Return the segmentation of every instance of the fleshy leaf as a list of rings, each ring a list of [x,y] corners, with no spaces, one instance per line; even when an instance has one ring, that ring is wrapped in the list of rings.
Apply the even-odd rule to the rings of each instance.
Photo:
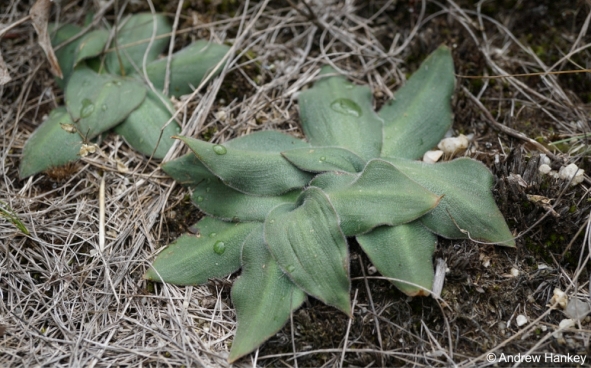
[[[294,189],[304,187],[312,176],[308,173],[302,172],[283,158],[279,152],[261,152],[236,149],[229,145],[214,144],[187,137],[178,137],[188,146],[210,171],[223,180],[225,184],[241,192],[256,195],[279,195]]]
[[[142,104],[127,117],[124,122],[116,126],[115,132],[119,134],[136,150],[147,156],[152,156],[157,159],[162,159],[172,146],[174,141],[171,137],[180,133],[180,128],[174,120],[161,132],[161,128],[165,125],[172,116],[173,105],[168,98],[159,92],[158,93],[148,90],[146,97]]]
[[[421,218],[421,222],[432,231],[446,238],[470,238],[481,241],[496,243],[514,248],[515,242],[502,214],[497,207],[491,192],[493,184],[493,177],[489,170],[481,163],[467,158],[461,158],[448,162],[432,164],[397,158],[385,158],[401,171],[434,193],[443,196],[439,205],[432,211]]]
[[[76,161],[79,157],[79,152],[82,145],[82,140],[78,133],[69,133],[62,129],[61,124],[73,124],[72,120],[64,107],[60,107],[51,112],[48,119],[40,125],[30,137],[25,144],[19,170],[20,178],[24,178],[53,167],[61,166],[69,162]]]
[[[228,360],[232,362],[251,352],[282,328],[290,317],[290,313],[299,308],[306,298],[306,294],[299,289],[281,270],[265,246],[263,235],[263,227],[259,226],[249,235],[244,244],[242,254],[242,272],[240,276],[234,283],[231,294],[237,317],[237,328]]]
[[[351,83],[343,76],[333,76],[324,78],[316,82],[313,87],[300,93],[299,98],[300,115],[302,127],[309,142],[314,146],[337,146],[351,150],[365,160],[379,157],[381,151],[383,122],[379,116],[373,111],[371,90],[366,86],[358,86]],[[332,68],[324,67],[321,74],[326,74],[334,72]]]
[[[454,90],[455,80],[453,61],[449,48],[442,46],[428,57],[402,88],[397,91],[393,100],[380,110],[379,115],[384,121],[384,140],[382,150],[382,156],[389,157],[400,157],[415,159],[422,157],[425,152],[437,145],[452,124],[451,98]]]
[[[208,179],[197,185],[192,197],[193,202],[198,206],[200,210],[209,215],[226,220],[233,221],[264,221],[268,213],[275,207],[280,204],[289,203],[295,203],[300,192],[299,190],[291,191],[281,195],[275,196],[257,196],[245,194],[229,187],[222,182],[219,178],[216,177],[210,180]]]
[[[418,222],[418,221],[396,226],[385,226],[379,227],[366,234],[356,237],[358,242],[378,271],[384,276],[404,280],[431,290],[434,277],[432,258],[437,240],[436,236]],[[429,292],[415,286],[402,282],[393,281],[397,288],[409,296],[428,296]]]
[[[362,171],[365,165],[365,161],[351,151],[337,147],[315,147],[311,148],[300,148],[282,152],[283,156],[300,169],[309,172],[342,171],[354,173]]]
[[[178,285],[195,285],[207,282],[209,278],[222,277],[238,270],[241,265],[240,257],[242,245],[250,232],[261,224],[253,223],[228,223],[208,217],[207,216],[194,225],[198,230],[198,234],[187,234],[183,235],[161,252],[154,261],[152,266],[143,277],[149,280],[165,282]]]
[[[195,187],[200,183],[206,180],[217,179],[201,162],[193,153],[189,153],[171,161],[164,163],[161,167],[163,171],[179,183],[186,186]]]
[[[160,53],[164,51],[170,40],[170,36],[164,36],[172,32],[172,28],[167,18],[161,14],[142,13],[131,16],[117,32],[117,43],[112,47],[118,47],[119,57],[116,51],[107,52],[105,61],[107,69],[112,73],[121,74],[122,68],[127,76],[136,69],[141,70],[145,53],[148,51],[146,58],[147,63],[154,61]],[[154,20],[156,27],[155,38],[150,46],[150,39],[152,38],[154,30]]]
[[[204,40],[200,40],[171,56],[169,94],[178,97],[192,92],[223,58],[230,48],[225,45],[215,44]],[[162,90],[164,86],[166,71],[167,59],[163,58],[147,65],[146,70],[148,76],[150,80],[156,88]],[[217,76],[221,72],[223,65],[214,70],[213,76]]]
[[[280,152],[292,149],[309,147],[309,143],[289,135],[276,131],[259,131],[230,140],[224,143],[225,146],[236,149],[260,152]]]
[[[102,53],[108,41],[109,37],[109,32],[101,29],[102,30],[96,30],[89,33],[82,37],[77,45],[76,52],[76,56],[74,61],[74,65],[75,65],[86,59],[98,56]]]
[[[279,205],[272,210],[265,221],[265,240],[271,253],[281,268],[292,280],[297,285],[308,294],[320,300],[326,304],[336,307],[348,315],[351,315],[349,292],[350,287],[348,250],[346,240],[339,227],[338,217],[327,196],[318,188],[310,188],[300,195],[297,205],[287,204]]]
[[[143,85],[134,80],[111,75],[99,74],[84,66],[80,66],[75,70],[70,79],[65,94],[66,105],[73,120],[77,123],[80,134],[87,139],[91,139],[103,132],[115,126],[121,122],[145,100],[146,90]]]
[[[67,82],[73,71],[75,61],[79,44],[81,39],[79,38],[71,42],[54,52],[58,60],[64,79],[56,78],[56,82],[59,87],[63,89]],[[59,27],[53,34],[51,38],[51,43],[54,48],[79,33],[83,28],[70,24],[66,24]],[[55,29],[56,24],[50,25],[50,29]]]
[[[437,206],[441,198],[423,187],[398,170],[391,164],[382,160],[371,160],[360,175],[329,172],[321,175],[313,180],[310,185],[320,187],[327,194],[341,221],[340,226],[346,237],[361,234],[381,225],[397,225],[410,222],[420,217]],[[352,179],[344,179],[347,175]]]

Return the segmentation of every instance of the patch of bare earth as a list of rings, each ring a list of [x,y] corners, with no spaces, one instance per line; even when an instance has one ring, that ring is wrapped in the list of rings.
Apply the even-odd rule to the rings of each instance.
[[[183,134],[219,142],[253,131],[277,129],[300,136],[296,94],[313,81],[321,65],[331,64],[356,82],[370,85],[379,108],[430,53],[443,42],[452,48],[457,72],[454,133],[475,134],[466,156],[483,161],[496,176],[495,197],[517,239],[517,249],[441,239],[435,257],[445,262],[446,278],[440,299],[406,297],[378,275],[356,244],[351,244],[352,297],[355,301],[354,320],[312,299],[293,315],[293,321],[237,366],[450,366],[487,366],[487,354],[588,354],[591,335],[588,317],[559,332],[559,323],[567,318],[559,305],[549,306],[556,287],[569,297],[589,301],[589,179],[577,186],[539,173],[540,153],[546,153],[554,170],[573,162],[589,173],[588,137],[591,80],[588,73],[546,74],[588,68],[590,7],[583,1],[365,1],[171,1],[110,1],[80,2],[63,0],[54,4],[53,20],[82,24],[87,14],[97,14],[95,22],[112,22],[133,12],[156,10],[177,18],[175,50],[200,37],[233,45],[229,62],[221,76],[176,104]],[[18,167],[24,142],[53,107],[63,104],[63,93],[55,84],[27,16],[33,0],[8,0],[0,2],[0,51],[7,68],[0,63],[0,77],[9,74],[12,81],[0,86],[0,198],[31,232],[26,237],[6,218],[0,217],[0,366],[224,366],[236,325],[229,293],[232,277],[203,286],[185,287],[147,283],[141,277],[161,248],[187,230],[201,216],[190,203],[189,192],[169,179],[154,161],[133,152],[120,137],[109,135],[100,144],[100,151],[67,168],[19,180]],[[97,254],[99,227],[99,186],[105,177],[106,249]],[[177,143],[165,161],[187,152]],[[502,78],[465,78],[461,76],[507,76]],[[506,75],[540,73],[531,77]]]

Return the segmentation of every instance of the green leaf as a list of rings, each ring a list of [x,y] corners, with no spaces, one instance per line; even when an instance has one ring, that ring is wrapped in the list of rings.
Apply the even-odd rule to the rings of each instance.
[[[514,247],[515,241],[501,213],[497,207],[491,192],[493,184],[493,177],[489,170],[481,163],[467,158],[461,158],[448,162],[432,164],[397,158],[385,158],[401,171],[434,193],[443,197],[439,205],[432,211],[421,218],[421,222],[432,231],[441,236],[452,239],[467,238]]]
[[[311,181],[310,185],[320,187],[327,194],[341,221],[340,226],[346,237],[361,234],[381,225],[397,225],[410,222],[420,217],[437,206],[441,198],[423,187],[398,170],[391,164],[382,160],[371,160],[360,175],[329,172],[323,174]]]
[[[300,93],[299,100],[301,123],[306,136],[311,144],[315,146],[336,146],[348,149],[366,160],[379,157],[382,146],[382,135],[383,123],[380,117],[373,111],[371,90],[366,86],[357,86],[349,82],[342,76],[325,77],[316,82],[312,88]],[[326,67],[322,69],[322,74],[334,73],[333,68]]]
[[[54,51],[62,72],[64,79],[56,78],[56,84],[63,89],[72,73],[77,54],[78,46],[81,40],[79,37],[77,40],[73,41],[61,48]],[[51,44],[55,47],[64,42],[70,39],[80,32],[83,28],[70,24],[66,24],[57,28],[57,30],[53,31],[56,27],[56,23],[49,26],[52,31]]]
[[[381,226],[368,233],[357,237],[358,242],[376,268],[383,276],[403,280],[420,286],[431,291],[434,277],[432,258],[437,240],[436,236],[418,222],[418,221],[396,226]],[[404,282],[393,281],[397,288],[409,296],[428,296],[430,292]]]
[[[117,42],[114,46],[118,49],[119,57],[115,50],[106,54],[105,63],[108,71],[115,74],[121,74],[122,68],[126,76],[137,69],[141,71],[143,63],[144,55],[147,50],[146,62],[149,63],[155,60],[159,54],[163,52],[169,42],[172,28],[167,18],[161,14],[141,13],[130,17],[117,32]],[[155,37],[150,46],[150,39],[153,37],[154,27],[156,27]]]
[[[66,105],[73,120],[77,123],[80,134],[87,139],[91,139],[103,132],[112,128],[121,122],[145,100],[146,90],[143,85],[134,80],[111,75],[98,74],[84,66],[79,66],[72,75],[65,92]]]
[[[311,178],[311,174],[302,172],[283,158],[279,152],[260,152],[233,148],[231,144],[222,145],[210,143],[187,137],[178,137],[190,148],[204,165],[227,185],[243,193],[259,195],[279,195],[294,189],[304,187]]]
[[[352,152],[346,149],[335,147],[316,147],[312,148],[300,148],[282,152],[282,155],[293,164],[302,170],[310,172],[341,171],[349,172],[353,173],[362,171],[365,165],[365,161]]]
[[[157,159],[162,159],[172,146],[174,141],[171,136],[179,134],[181,130],[178,124],[174,120],[161,131],[162,128],[172,116],[173,106],[169,99],[159,92],[155,93],[148,89],[146,97],[142,104],[127,117],[124,122],[116,126],[115,132],[119,134],[136,150],[147,156],[152,156]]]
[[[237,328],[228,360],[230,363],[251,352],[282,328],[290,317],[290,313],[300,307],[306,299],[306,294],[299,289],[281,270],[265,246],[263,235],[263,227],[259,226],[249,235],[244,244],[242,254],[242,272],[240,276],[233,284],[231,294],[237,317]]]
[[[180,184],[194,188],[200,183],[206,180],[217,179],[217,177],[210,172],[193,153],[189,153],[171,161],[165,163],[161,165],[162,170]]]
[[[208,217],[205,217],[196,224],[199,233],[195,235],[191,234],[183,235],[161,252],[154,261],[152,267],[144,274],[145,279],[165,282],[178,285],[194,285],[206,283],[209,278],[222,277],[234,272],[240,268],[240,255],[243,242],[253,229],[261,225],[256,223],[228,223]]]
[[[21,180],[22,179],[53,167],[61,166],[69,162],[76,161],[79,157],[79,152],[82,145],[82,139],[77,133],[68,133],[62,129],[61,124],[73,124],[72,120],[64,107],[60,107],[51,112],[48,119],[39,126],[26,142],[24,147],[19,172]]]
[[[300,196],[297,205],[285,204],[275,207],[267,217],[264,227],[265,239],[271,253],[281,268],[292,280],[297,285],[308,294],[320,300],[326,304],[336,307],[348,315],[351,315],[349,292],[350,287],[348,250],[346,240],[339,227],[338,217],[327,196],[318,188],[309,188]]]
[[[215,67],[223,58],[230,48],[225,45],[216,44],[201,40],[194,43],[171,56],[169,94],[178,97],[182,95],[190,94]],[[163,58],[147,65],[146,70],[149,79],[157,89],[163,90],[166,73],[167,58]],[[213,77],[217,76],[223,68],[223,64],[213,72]]]
[[[304,141],[289,135],[275,131],[259,131],[233,139],[224,143],[225,146],[236,149],[260,152],[280,152],[292,149],[309,147],[309,144]]]
[[[108,41],[109,37],[109,31],[100,29],[93,31],[87,34],[81,38],[77,45],[75,58],[74,62],[74,66],[86,59],[92,58],[100,55],[103,51]]]
[[[264,221],[268,213],[275,207],[280,204],[289,203],[295,203],[300,192],[299,190],[291,191],[281,195],[275,196],[255,196],[242,193],[229,187],[222,182],[218,177],[211,179],[207,179],[197,185],[192,197],[193,202],[198,206],[200,210],[209,215],[229,221]]]
[[[452,123],[451,98],[454,90],[455,80],[453,61],[449,48],[441,46],[427,58],[402,88],[397,91],[393,100],[380,110],[379,115],[384,121],[384,140],[382,150],[382,156],[389,157],[400,157],[415,159],[422,157],[425,152],[436,146],[450,127]]]

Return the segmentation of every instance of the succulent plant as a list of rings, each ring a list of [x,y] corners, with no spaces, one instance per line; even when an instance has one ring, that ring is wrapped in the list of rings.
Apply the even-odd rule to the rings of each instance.
[[[20,168],[20,177],[24,178],[42,171],[74,161],[87,152],[93,139],[111,129],[122,136],[130,145],[143,154],[159,159],[164,157],[173,144],[172,136],[180,133],[180,126],[174,121],[165,126],[172,117],[173,107],[167,96],[163,94],[168,59],[155,60],[169,42],[172,29],[165,15],[142,14],[130,16],[117,31],[114,47],[109,48],[110,32],[104,29],[93,30],[79,38],[74,38],[83,28],[70,24],[55,28],[52,43],[54,47],[69,40],[74,40],[55,52],[65,78],[56,80],[58,86],[65,88],[65,107],[55,108],[27,141],[24,148]],[[190,93],[209,72],[219,73],[221,69],[214,69],[228,51],[229,47],[202,41],[198,41],[172,55],[170,65],[169,92],[174,96]]]
[[[455,83],[452,57],[448,48],[440,46],[378,113],[374,112],[370,88],[352,84],[329,68],[324,68],[315,86],[299,94],[301,124],[307,142],[276,131],[261,131],[219,144],[178,136],[193,152],[162,165],[163,171],[193,190],[192,200],[206,216],[195,225],[199,233],[183,235],[159,254],[145,275],[145,279],[181,285],[205,284],[209,278],[222,277],[242,269],[230,293],[237,315],[237,329],[229,357],[233,361],[251,352],[280,329],[309,295],[351,316],[348,241],[356,240],[380,273],[408,295],[429,295],[434,276],[432,258],[438,236],[446,238],[474,239],[512,247],[515,241],[491,194],[493,176],[483,164],[466,157],[434,165],[415,160],[439,142],[452,124],[451,99]]]

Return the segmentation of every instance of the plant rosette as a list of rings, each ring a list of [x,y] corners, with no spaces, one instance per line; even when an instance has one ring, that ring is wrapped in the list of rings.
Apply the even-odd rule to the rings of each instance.
[[[140,13],[127,18],[117,28],[93,30],[81,36],[82,28],[71,24],[53,27],[52,43],[54,47],[65,44],[55,52],[65,78],[56,80],[58,86],[65,89],[65,107],[59,107],[50,112],[49,117],[38,127],[25,144],[19,170],[20,177],[25,178],[53,167],[57,167],[76,160],[88,153],[87,148],[96,137],[112,129],[123,137],[127,143],[142,154],[158,159],[163,159],[174,142],[171,137],[180,133],[180,127],[172,118],[174,110],[172,104],[164,91],[167,68],[169,72],[168,94],[176,97],[189,93],[209,74],[217,75],[222,70],[220,64],[230,47],[203,41],[198,41],[172,55],[169,63],[167,58],[157,59],[169,43],[172,29],[165,15]],[[114,41],[109,45],[111,31],[115,33]]]
[[[241,273],[232,286],[231,295],[237,316],[237,329],[229,357],[230,363],[251,352],[282,328],[292,312],[301,306],[309,295],[351,316],[348,239],[355,239],[381,274],[409,296],[429,295],[434,277],[432,259],[438,236],[453,239],[472,239],[511,247],[515,246],[512,235],[491,194],[493,176],[483,164],[468,158],[433,164],[415,161],[440,141],[452,124],[451,99],[455,84],[453,63],[449,48],[441,47],[425,60],[420,68],[378,113],[373,111],[371,90],[367,87],[355,85],[329,68],[324,68],[315,86],[299,94],[301,123],[307,142],[276,131],[256,132],[218,145],[187,137],[179,137],[193,152],[162,165],[163,171],[193,190],[192,200],[206,216],[195,225],[199,233],[183,235],[159,254],[145,275],[145,279],[181,285],[204,284],[211,278],[226,276],[241,269]]]

